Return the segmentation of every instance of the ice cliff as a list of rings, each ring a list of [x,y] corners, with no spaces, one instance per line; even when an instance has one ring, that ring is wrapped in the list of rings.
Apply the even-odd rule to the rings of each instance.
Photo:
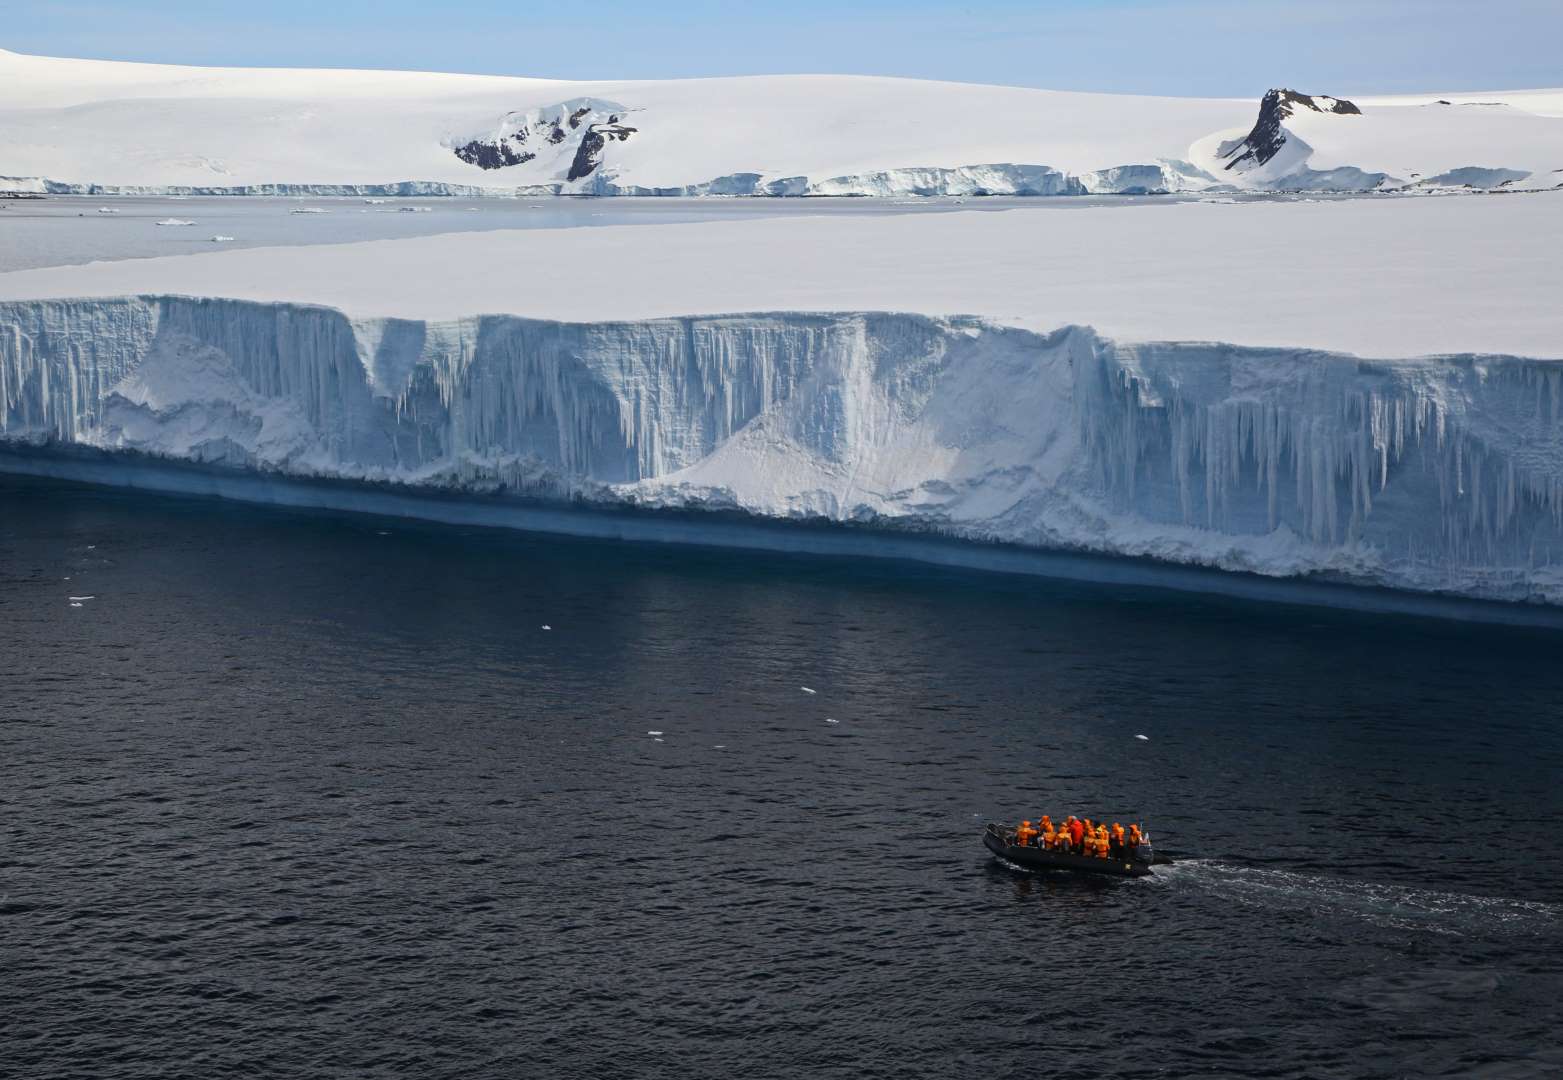
[[[574,324],[494,316],[443,322],[351,319],[333,309],[236,301],[152,297],[0,303],[0,443],[128,451],[234,469],[634,506],[738,510],[763,517],[843,521],[978,540],[1129,555],[1276,575],[1316,575],[1408,589],[1563,603],[1563,370],[1553,363],[1493,355],[1369,361],[1338,354],[1192,343],[1118,344],[1079,326],[1044,335],[976,319],[884,313],[779,313]]]

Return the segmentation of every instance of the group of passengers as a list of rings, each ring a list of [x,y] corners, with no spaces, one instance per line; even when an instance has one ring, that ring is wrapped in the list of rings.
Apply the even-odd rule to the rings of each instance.
[[[1126,829],[1120,824],[1095,823],[1088,819],[1081,820],[1072,815],[1056,827],[1048,815],[1043,815],[1035,826],[1030,820],[1023,821],[1016,831],[1016,842],[1021,846],[1035,846],[1051,851],[1104,858],[1123,858],[1135,851],[1145,839],[1138,824],[1132,824]]]

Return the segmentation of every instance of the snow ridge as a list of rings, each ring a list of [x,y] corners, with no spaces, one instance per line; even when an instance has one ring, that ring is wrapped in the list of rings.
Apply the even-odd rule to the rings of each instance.
[[[1274,575],[1317,575],[1416,590],[1563,603],[1563,375],[1554,364],[1487,355],[1369,362],[1338,354],[1191,343],[1120,345],[1079,326],[1042,334],[977,320],[888,313],[779,313],[574,324],[494,315],[438,323],[403,319],[352,320],[331,308],[151,296],[139,299],[12,302],[0,307],[0,441],[131,451],[242,470],[385,482],[425,489],[849,522],[971,539],[1152,558]]]
[[[1486,169],[1503,190],[1559,186],[1563,130],[1556,91],[1347,100],[1276,88],[1254,105],[1236,100],[1136,97],[848,76],[771,76],[755,78],[585,83],[427,73],[195,68],[32,57],[0,51],[0,142],[7,148],[3,189],[90,193],[260,193],[369,195],[451,193],[854,195],[1062,193],[1217,189],[1353,191],[1416,187],[1420,179]]]

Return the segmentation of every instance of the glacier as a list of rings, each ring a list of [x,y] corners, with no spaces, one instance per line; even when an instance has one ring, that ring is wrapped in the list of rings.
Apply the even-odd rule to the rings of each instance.
[[[450,195],[1041,195],[1216,191],[1423,191],[1422,178],[1461,173],[1455,189],[1515,191],[1557,188],[1563,140],[1563,94],[1555,90],[1343,99],[1274,88],[1259,101],[1098,94],[871,77],[807,76],[581,82],[420,72],[202,68],[28,56],[0,49],[0,136],[7,148],[0,193],[85,194]]]
[[[453,319],[365,318],[306,304],[155,296],[0,302],[0,444],[44,454],[89,449],[129,461],[149,458],[253,475],[373,482],[410,495],[459,492],[549,504],[726,513],[759,520],[850,523],[871,532],[1160,560],[1168,563],[1494,599],[1563,604],[1563,368],[1541,360],[1481,354],[1367,360],[1341,353],[1203,342],[1118,342],[1084,326],[1026,330],[987,318],[887,312],[771,312],[574,323],[501,314]]]

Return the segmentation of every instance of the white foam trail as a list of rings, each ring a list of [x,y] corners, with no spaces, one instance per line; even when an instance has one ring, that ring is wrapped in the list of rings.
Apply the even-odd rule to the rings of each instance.
[[[1198,858],[1157,867],[1151,880],[1165,885],[1208,892],[1230,901],[1256,907],[1308,910],[1323,918],[1356,918],[1380,926],[1464,936],[1495,933],[1563,934],[1563,904],[1459,893],[1389,883],[1258,867],[1247,867]]]

